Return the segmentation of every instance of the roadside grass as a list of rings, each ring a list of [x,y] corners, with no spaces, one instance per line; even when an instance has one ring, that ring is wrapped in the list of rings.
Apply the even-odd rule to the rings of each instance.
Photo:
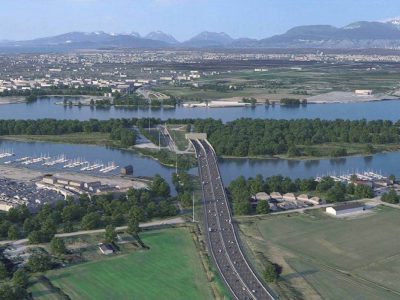
[[[174,141],[179,150],[183,151],[186,150],[189,144],[189,143],[185,136],[186,132],[187,125],[168,125],[168,127],[169,131],[172,136],[172,138]]]
[[[400,241],[398,237],[398,229],[400,225],[400,210],[379,206],[371,214],[356,218],[339,219],[330,217],[320,210],[315,210],[300,214],[287,214],[276,216],[257,217],[252,220],[238,218],[239,225],[244,239],[253,253],[261,253],[274,262],[274,258],[283,268],[281,283],[294,287],[300,291],[312,290],[324,299],[400,299],[400,290],[398,283],[400,279]],[[256,255],[252,255],[256,265],[262,263]],[[307,293],[302,294],[307,300]]]
[[[201,264],[200,258],[192,240],[186,228],[176,228],[144,232],[140,235],[143,241],[151,249],[135,251],[128,254],[124,254],[108,257],[98,260],[48,272],[46,276],[54,286],[59,288],[72,299],[209,299],[213,299],[211,288]],[[41,287],[32,286],[32,291],[40,291]],[[33,299],[46,299],[39,296]]]

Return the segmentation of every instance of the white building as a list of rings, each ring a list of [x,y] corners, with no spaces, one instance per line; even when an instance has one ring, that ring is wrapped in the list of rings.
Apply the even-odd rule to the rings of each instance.
[[[355,202],[355,203],[346,204],[333,207],[327,207],[326,209],[326,213],[335,216],[340,216],[353,213],[360,212],[364,211],[365,209],[364,204]]]
[[[371,90],[355,90],[355,94],[359,96],[367,96],[372,95],[373,91]]]

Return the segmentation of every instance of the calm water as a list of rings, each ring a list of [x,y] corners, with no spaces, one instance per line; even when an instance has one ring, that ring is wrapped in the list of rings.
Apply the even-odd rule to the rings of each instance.
[[[259,174],[266,176],[279,175],[288,176],[294,178],[314,177],[319,175],[334,174],[338,174],[350,171],[359,171],[372,170],[386,175],[393,174],[400,177],[400,152],[385,153],[367,157],[352,157],[336,159],[331,159],[304,161],[282,160],[278,159],[262,160],[240,159],[220,159],[220,167],[222,176],[225,184],[227,184],[241,174],[246,177],[250,177]],[[158,173],[163,177],[171,184],[171,175],[175,169],[164,167],[152,159],[140,156],[132,152],[113,149],[97,146],[90,146],[46,143],[44,142],[26,142],[4,141],[0,141],[0,149],[13,149],[16,155],[12,160],[22,157],[29,156],[39,156],[42,154],[53,156],[64,154],[69,158],[83,158],[91,162],[100,161],[104,163],[114,161],[117,165],[122,166],[130,164],[134,165],[134,176],[152,176]],[[39,164],[27,166],[30,168],[53,171],[61,170],[63,166],[53,167],[44,167]],[[10,158],[0,159],[0,165],[11,159]],[[197,168],[190,169],[190,174],[197,174]],[[99,172],[94,172],[93,174],[99,175]],[[79,171],[77,167],[74,171]]]
[[[181,119],[186,118],[210,118],[221,119],[225,122],[241,118],[261,118],[284,119],[309,118],[334,119],[340,118],[345,119],[365,119],[369,120],[384,119],[395,121],[400,120],[400,101],[396,100],[346,104],[310,104],[306,106],[294,107],[267,106],[261,105],[254,108],[249,107],[241,108],[188,108],[178,107],[175,109],[163,109],[133,108],[127,109],[119,108],[99,109],[87,107],[65,107],[61,105],[55,105],[55,101],[63,101],[59,98],[55,99],[42,99],[34,103],[28,104],[22,103],[18,104],[0,105],[0,119],[37,119],[41,118],[72,119],[86,120],[92,118],[100,119],[119,118],[129,118],[136,117],[140,118],[153,117],[164,119],[173,118]]]

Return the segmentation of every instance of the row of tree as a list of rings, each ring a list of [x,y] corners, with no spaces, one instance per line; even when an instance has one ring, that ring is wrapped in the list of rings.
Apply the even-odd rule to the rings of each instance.
[[[170,188],[166,181],[158,175],[156,175],[149,189],[136,190],[132,189],[118,199],[114,199],[111,195],[97,195],[90,197],[85,194],[81,195],[77,201],[70,197],[65,201],[56,202],[55,205],[44,204],[37,213],[33,214],[23,205],[11,209],[0,218],[0,237],[6,239],[14,240],[20,238],[28,237],[30,243],[34,244],[48,242],[53,238],[55,233],[60,232],[71,232],[77,230],[89,230],[104,227],[108,225],[119,226],[127,224],[131,221],[133,215],[140,218],[136,221],[141,222],[156,217],[164,217],[176,215],[177,211],[174,204],[175,199],[170,196]]]
[[[111,92],[111,88],[100,88],[93,86],[87,86],[75,88],[72,88],[68,86],[61,86],[55,87],[56,86],[44,89],[19,90],[6,90],[0,93],[0,97],[15,96],[23,96],[32,99],[36,99],[42,96],[53,95],[60,95],[58,96],[67,95],[77,95],[75,96],[84,95],[88,95],[101,96],[105,93]]]

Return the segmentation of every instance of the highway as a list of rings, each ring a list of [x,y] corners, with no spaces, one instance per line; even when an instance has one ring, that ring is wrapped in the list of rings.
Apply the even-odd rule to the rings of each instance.
[[[219,170],[215,153],[212,147],[206,140],[192,139],[191,142],[195,148],[202,188],[203,198],[205,229],[207,237],[208,250],[222,278],[229,289],[234,299],[275,299],[263,285],[247,262],[240,247],[232,221],[231,214],[227,198]]]

